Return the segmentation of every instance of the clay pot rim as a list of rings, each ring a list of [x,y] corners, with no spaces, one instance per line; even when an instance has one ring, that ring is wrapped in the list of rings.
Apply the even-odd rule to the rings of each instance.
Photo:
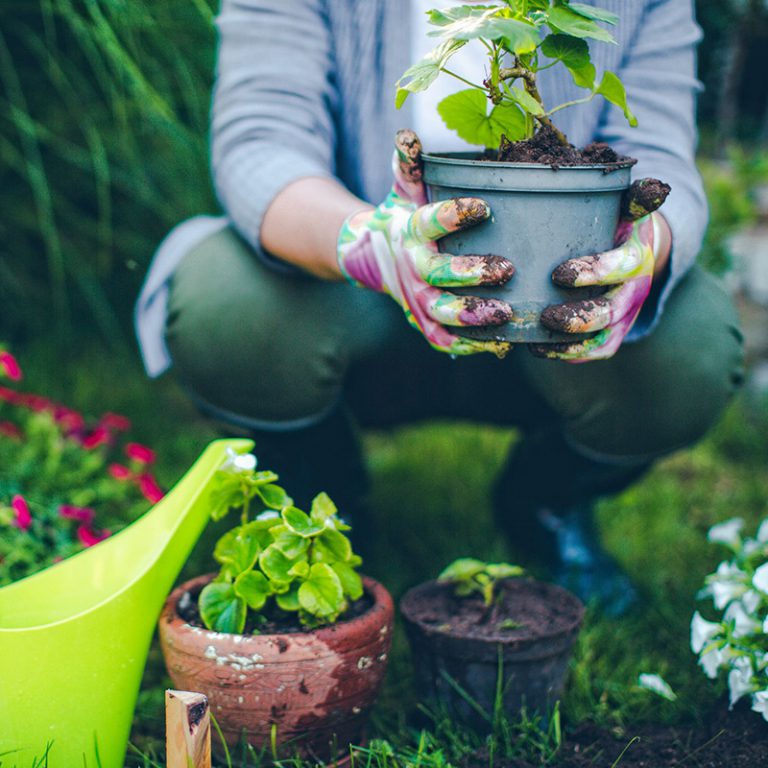
[[[212,572],[190,579],[177,586],[168,596],[163,607],[161,617],[166,625],[182,632],[186,627],[191,632],[201,631],[235,639],[240,638],[237,642],[246,642],[256,639],[261,642],[276,638],[292,638],[312,636],[322,640],[326,636],[336,635],[341,629],[354,631],[357,624],[364,624],[374,612],[379,611],[392,616],[394,612],[393,600],[387,589],[379,582],[370,577],[361,574],[364,590],[373,600],[373,605],[362,614],[347,620],[341,619],[333,623],[312,629],[291,632],[250,634],[226,633],[191,624],[182,618],[177,611],[178,602],[184,593],[206,584],[214,579],[218,573]]]
[[[506,579],[502,581],[513,581],[525,584],[544,586],[553,593],[559,593],[569,599],[576,611],[575,620],[558,629],[527,638],[518,638],[498,636],[480,637],[470,636],[461,632],[444,630],[434,625],[423,622],[420,617],[412,615],[408,610],[407,602],[410,595],[436,587],[442,589],[450,588],[449,584],[435,580],[423,582],[409,589],[399,601],[399,610],[404,620],[414,625],[427,636],[437,636],[449,639],[465,640],[482,645],[486,644],[501,645],[510,644],[532,645],[569,636],[579,631],[585,615],[585,607],[581,600],[570,591],[556,584],[524,576],[512,579]]]

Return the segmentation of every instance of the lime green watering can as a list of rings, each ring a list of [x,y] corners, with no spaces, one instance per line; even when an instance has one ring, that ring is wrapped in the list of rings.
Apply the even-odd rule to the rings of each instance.
[[[47,768],[123,768],[134,708],[153,632],[165,598],[205,526],[209,515],[208,498],[215,472],[225,461],[227,447],[241,453],[253,447],[247,440],[225,440],[213,442],[171,492],[140,519],[108,540],[37,574],[0,589],[0,767],[30,768],[47,753]]]

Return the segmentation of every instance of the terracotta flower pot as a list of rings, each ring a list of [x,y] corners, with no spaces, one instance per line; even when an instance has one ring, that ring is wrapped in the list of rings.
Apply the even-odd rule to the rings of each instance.
[[[216,718],[230,748],[239,744],[243,735],[257,752],[270,751],[273,727],[281,758],[297,755],[323,760],[345,755],[349,744],[362,744],[366,722],[384,675],[391,642],[393,619],[393,599],[382,585],[364,576],[364,588],[374,605],[359,617],[310,631],[278,634],[240,635],[214,632],[188,624],[177,612],[177,604],[186,591],[195,594],[214,577],[209,574],[186,582],[173,591],[166,602],[159,623],[161,645],[169,675],[176,689],[202,692],[208,696],[212,713]]]
[[[452,714],[479,729],[487,729],[490,721],[476,710],[478,706],[489,719],[495,711],[497,691],[501,690],[501,707],[512,718],[517,717],[524,705],[529,714],[535,712],[546,715],[562,693],[570,657],[584,614],[583,604],[568,591],[555,585],[528,579],[515,579],[501,583],[505,591],[503,609],[492,624],[474,623],[472,615],[456,622],[457,614],[475,612],[481,619],[486,611],[481,598],[455,598],[452,585],[430,581],[417,586],[406,593],[400,605],[413,655],[419,689],[427,696],[446,706]]]

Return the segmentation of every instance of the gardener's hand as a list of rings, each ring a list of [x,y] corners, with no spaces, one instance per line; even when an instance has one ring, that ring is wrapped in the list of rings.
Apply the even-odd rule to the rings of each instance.
[[[338,262],[343,273],[353,284],[388,294],[402,307],[409,322],[421,332],[434,349],[456,355],[463,355],[486,351],[502,355],[509,349],[509,342],[468,340],[451,333],[445,326],[488,326],[505,324],[512,318],[512,308],[501,300],[457,295],[444,288],[503,284],[512,277],[514,269],[509,261],[497,256],[456,256],[439,253],[435,241],[446,235],[479,224],[490,217],[490,209],[484,201],[474,198],[460,198],[429,205],[422,179],[420,142],[412,131],[399,131],[393,160],[394,186],[382,205],[353,214],[343,223],[338,242]]]
[[[610,358],[616,353],[633,325],[651,289],[654,274],[659,274],[668,257],[671,241],[668,226],[660,214],[652,212],[662,204],[670,188],[662,184],[661,194],[641,202],[631,199],[626,203],[617,232],[615,249],[603,253],[569,260],[557,267],[552,276],[554,282],[562,287],[613,286],[596,298],[549,306],[542,312],[541,321],[549,329],[570,333],[596,332],[592,338],[575,342],[531,345],[529,350],[537,356],[577,363]],[[635,190],[649,179],[632,186]]]

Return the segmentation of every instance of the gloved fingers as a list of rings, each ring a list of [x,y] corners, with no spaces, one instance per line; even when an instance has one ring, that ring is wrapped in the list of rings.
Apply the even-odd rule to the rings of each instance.
[[[434,248],[422,246],[413,250],[415,267],[423,280],[430,285],[443,288],[475,286],[481,285],[495,286],[505,284],[514,274],[514,266],[506,259],[493,255],[471,255],[457,256],[437,252]]]
[[[505,302],[498,299],[461,296],[448,292],[436,291],[428,302],[427,311],[431,318],[442,325],[453,326],[494,326],[501,325],[511,320],[513,316],[513,309]]]
[[[450,200],[424,205],[418,208],[409,218],[408,235],[415,243],[424,244],[434,241],[448,234],[466,229],[487,220],[491,214],[488,204],[480,198],[455,198]]]
[[[421,158],[422,147],[419,139],[415,132],[409,129],[404,129],[397,132],[395,139],[395,150],[393,154],[392,166],[394,181],[392,193],[394,197],[408,203],[413,203],[420,206],[428,203],[425,185],[423,181],[423,168]]]
[[[580,363],[609,358],[613,356],[620,346],[624,338],[620,334],[616,334],[612,328],[607,328],[600,331],[592,338],[572,343],[567,342],[548,344],[529,344],[529,350],[534,356],[549,359],[555,359],[573,363]]]
[[[544,326],[551,330],[569,333],[586,333],[601,330],[611,324],[614,313],[610,296],[606,294],[595,298],[548,306],[541,314],[541,321]]]
[[[452,346],[446,351],[453,355],[463,356],[485,352],[489,352],[495,355],[500,359],[504,358],[511,349],[513,345],[509,342],[503,341],[484,341],[464,338],[462,337],[455,337],[456,339]]]
[[[655,217],[651,215],[632,224],[622,223],[619,228],[619,233],[625,241],[613,249],[602,253],[571,259],[558,266],[552,273],[552,278],[555,284],[565,287],[575,287],[599,285],[614,285],[644,274],[652,274],[654,263],[653,243],[657,242]]]

